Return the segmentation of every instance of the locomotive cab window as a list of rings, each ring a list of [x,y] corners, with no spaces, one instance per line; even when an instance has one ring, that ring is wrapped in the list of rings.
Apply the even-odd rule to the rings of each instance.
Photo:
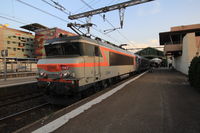
[[[45,45],[45,50],[47,58],[48,57],[59,57],[76,56],[98,56],[102,57],[99,47],[91,44],[78,42],[68,42],[62,43],[54,42],[54,43]]]
[[[81,56],[81,46],[79,42],[65,42],[67,43],[62,43],[50,44],[45,46],[46,56],[49,57],[59,57],[74,56]]]
[[[102,57],[100,50],[98,46],[95,46],[95,56],[99,56]]]
[[[86,56],[94,56],[94,45],[89,44],[85,43],[83,43],[83,55]]]
[[[83,55],[86,56],[102,56],[100,51],[99,47],[91,44],[83,43],[84,47],[83,45]]]

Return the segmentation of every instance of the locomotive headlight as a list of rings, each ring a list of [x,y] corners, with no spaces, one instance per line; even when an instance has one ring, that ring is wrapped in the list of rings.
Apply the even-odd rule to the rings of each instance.
[[[71,75],[70,74],[67,70],[64,74],[63,72],[63,77],[67,77]]]
[[[39,76],[43,78],[47,78],[47,74],[45,72],[41,72],[40,71]]]
[[[61,79],[62,78],[66,78],[70,76],[70,72],[69,71],[65,71],[61,73],[60,74]]]
[[[74,77],[76,76],[75,73],[72,73],[71,76]]]

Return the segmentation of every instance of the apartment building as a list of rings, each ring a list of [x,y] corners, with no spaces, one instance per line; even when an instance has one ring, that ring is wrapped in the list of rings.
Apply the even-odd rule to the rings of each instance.
[[[35,58],[34,49],[34,35],[30,34],[32,33],[22,31],[20,30],[9,28],[5,26],[1,26],[0,29],[0,51],[5,50],[3,51],[7,51],[7,58]],[[2,55],[0,55],[0,58],[2,58]]]

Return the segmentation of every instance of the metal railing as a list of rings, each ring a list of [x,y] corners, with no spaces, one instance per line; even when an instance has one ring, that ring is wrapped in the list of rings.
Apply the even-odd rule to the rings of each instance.
[[[37,59],[28,59],[6,58],[0,58],[0,73],[1,77],[3,75],[5,81],[7,77],[7,75],[9,75],[18,73],[33,72],[31,73],[37,72]]]

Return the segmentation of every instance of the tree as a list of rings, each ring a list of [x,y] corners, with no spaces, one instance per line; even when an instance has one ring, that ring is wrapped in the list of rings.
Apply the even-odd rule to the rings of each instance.
[[[190,67],[189,65],[189,70],[188,74],[190,74],[188,76],[190,85],[193,87],[198,88],[196,89],[200,90],[200,57],[194,57],[192,61],[191,62]]]

